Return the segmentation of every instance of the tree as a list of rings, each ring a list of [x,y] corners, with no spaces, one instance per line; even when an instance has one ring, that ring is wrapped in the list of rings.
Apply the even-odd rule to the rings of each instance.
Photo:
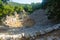
[[[60,3],[60,0],[48,0],[48,2],[46,6],[48,7],[46,8],[47,10],[48,19],[51,19],[60,20],[60,5],[59,7]]]
[[[32,13],[33,11],[32,5],[25,5],[24,10],[27,12]]]
[[[27,5],[27,11],[31,13],[33,12],[33,9],[31,5]]]
[[[24,9],[24,7],[22,6],[15,6],[14,11],[16,11],[18,13],[22,12]]]
[[[0,18],[4,17],[8,14],[10,14],[14,12],[14,7],[10,5],[6,4],[3,2],[4,0],[0,0]],[[5,0],[6,3],[7,0]]]
[[[8,3],[9,0],[0,0],[4,3]]]

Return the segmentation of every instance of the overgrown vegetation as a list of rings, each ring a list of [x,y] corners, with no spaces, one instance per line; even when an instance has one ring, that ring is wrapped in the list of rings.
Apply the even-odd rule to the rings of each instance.
[[[0,18],[4,17],[8,14],[10,13],[10,14],[14,12],[14,7],[10,5],[7,4],[7,1],[9,0],[0,0]]]
[[[11,0],[0,0],[0,20],[3,16],[4,18],[6,15],[10,15],[14,13],[16,11],[18,13],[22,12],[24,9],[27,13],[28,11],[28,14],[30,14],[34,11],[41,8],[41,4],[40,3],[36,3],[35,5],[35,3],[29,4],[21,4],[13,2],[8,2]]]
[[[28,11],[28,14],[30,14],[34,11],[40,9],[47,9],[46,12],[47,10],[48,19],[51,19],[60,20],[60,5],[59,7],[60,3],[59,4],[60,0],[43,0],[43,2],[41,3],[37,3],[25,4],[21,4],[13,2],[9,2],[9,0],[0,0],[0,18],[7,16],[5,15],[10,15],[14,13],[16,11],[18,13],[22,12],[24,9],[27,13]]]
[[[48,19],[53,19],[58,21],[59,19],[60,21],[60,5],[59,7],[60,3],[60,0],[47,0],[47,4],[46,5],[47,9],[46,12],[47,10]]]

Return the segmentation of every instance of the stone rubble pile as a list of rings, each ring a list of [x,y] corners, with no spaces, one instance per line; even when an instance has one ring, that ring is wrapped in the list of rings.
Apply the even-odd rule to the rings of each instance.
[[[9,40],[7,39],[11,40],[14,40],[19,38],[19,39],[23,37],[25,34],[23,33],[15,35],[4,34],[0,34],[0,39],[3,40]]]
[[[11,27],[9,28],[13,27],[17,27],[15,28],[20,27],[29,26],[27,27],[32,26],[35,24],[35,21],[29,17],[29,16],[24,13],[26,12],[20,14],[14,13],[16,15],[8,16],[7,14],[6,19],[3,20],[6,20],[2,22],[5,24],[5,25]]]

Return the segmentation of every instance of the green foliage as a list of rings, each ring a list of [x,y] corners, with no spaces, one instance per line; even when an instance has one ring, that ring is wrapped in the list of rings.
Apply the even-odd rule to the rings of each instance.
[[[30,13],[30,14],[34,11],[42,8],[42,4],[38,3],[34,3],[28,4],[21,4],[13,2],[10,2],[9,5],[16,6],[16,8],[20,8],[24,9],[25,11]],[[19,9],[15,9],[17,10]]]
[[[7,2],[10,0],[0,0],[0,18],[5,17],[7,15],[13,14],[15,10],[17,13],[23,12],[21,11],[25,10],[28,14],[30,14],[34,11],[41,8],[41,4],[40,3],[36,3],[35,5],[35,3],[29,4],[21,4],[13,2]]]
[[[33,11],[32,5],[25,5],[24,10],[27,12],[32,13]]]
[[[60,5],[59,7],[60,3],[60,0],[48,0],[47,9],[48,19],[53,19],[60,20]]]
[[[7,4],[9,0],[1,0],[2,2]]]
[[[41,8],[41,4],[39,3],[33,3],[31,4],[34,11],[35,10],[36,10]]]
[[[28,11],[32,11],[32,6],[28,5],[27,4],[27,9]]]
[[[14,7],[10,5],[3,3],[3,0],[2,1],[0,0],[0,18],[4,17],[8,14],[10,14],[14,12]]]
[[[23,6],[15,6],[14,8],[14,12],[15,10],[18,14],[19,13],[24,10]]]
[[[0,4],[3,2],[0,0]]]

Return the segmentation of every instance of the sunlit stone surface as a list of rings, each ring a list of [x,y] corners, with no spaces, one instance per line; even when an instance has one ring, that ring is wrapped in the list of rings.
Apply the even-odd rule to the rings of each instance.
[[[21,38],[26,34],[22,33],[21,34],[13,35],[3,34],[1,35],[0,33],[0,39],[3,40],[7,40],[9,39],[12,40],[10,39],[14,40],[18,38]]]
[[[14,15],[16,16],[7,16],[5,22],[4,20],[4,24],[10,27],[22,27],[23,26],[21,21],[19,19],[17,15],[19,14]]]
[[[4,24],[10,27],[21,27],[26,26],[30,26],[34,25],[34,20],[32,20],[32,19],[28,17],[29,16],[25,14],[27,13],[23,10],[24,11],[20,14],[15,13],[17,12],[13,13],[16,15],[8,16],[7,14],[5,21],[3,21]]]

